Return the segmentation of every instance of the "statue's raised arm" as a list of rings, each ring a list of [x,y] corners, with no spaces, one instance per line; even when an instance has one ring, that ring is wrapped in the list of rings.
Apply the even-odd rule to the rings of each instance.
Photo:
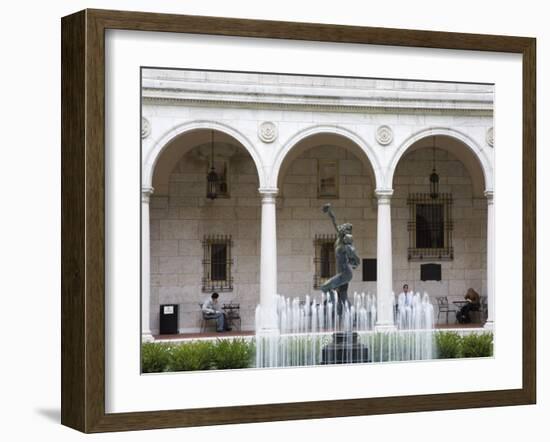
[[[335,216],[330,203],[325,203],[327,204],[324,204],[322,209],[325,214],[326,212],[331,219],[334,227],[337,233],[339,233],[338,229],[338,225],[337,225]]]
[[[359,266],[360,260],[353,245],[352,227],[352,223],[344,223],[337,226],[335,215],[329,202],[322,207],[322,211],[330,217],[337,234],[334,246],[336,262],[336,269],[337,273],[324,282],[320,288],[323,293],[329,293],[333,303],[335,301],[334,292],[338,292],[338,305],[337,310],[339,317],[342,312],[342,306],[348,302],[347,292],[348,286],[353,276],[353,270]]]

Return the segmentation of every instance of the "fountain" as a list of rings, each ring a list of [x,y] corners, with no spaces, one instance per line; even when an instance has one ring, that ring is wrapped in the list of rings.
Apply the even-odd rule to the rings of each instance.
[[[369,293],[360,293],[355,292],[351,298],[352,304],[346,303],[342,306],[342,314],[338,316],[334,301],[338,303],[338,294],[298,297],[291,298],[277,295],[276,310],[277,322],[280,334],[276,336],[256,336],[256,367],[278,367],[320,365],[336,363],[383,362],[432,359],[435,357],[433,340],[434,310],[427,293],[416,293],[410,306],[397,303],[396,318],[396,331],[381,332],[375,331],[376,317],[376,295]],[[257,330],[260,325],[260,306],[256,307]],[[348,347],[346,351],[341,350],[343,345]],[[361,350],[357,349],[356,345],[362,345]]]
[[[358,266],[360,261],[353,246],[352,225],[348,223],[338,225],[330,204],[326,204],[322,209],[331,219],[337,233],[335,252],[337,264],[337,274],[326,281],[321,287],[321,294],[316,296],[305,295],[304,300],[277,295],[275,311],[279,334],[266,336],[256,332],[256,367],[281,367],[352,363],[416,360],[434,358],[433,330],[434,324],[434,310],[427,293],[416,293],[408,305],[401,295],[394,303],[396,331],[377,332],[375,328],[377,313],[376,295],[369,293],[354,293],[352,299],[348,298],[347,290],[353,274],[352,270]],[[261,308],[259,304],[256,309],[256,331],[261,329]]]

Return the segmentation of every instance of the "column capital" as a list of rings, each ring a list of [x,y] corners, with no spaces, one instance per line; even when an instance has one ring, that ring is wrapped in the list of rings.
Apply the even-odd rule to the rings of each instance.
[[[276,196],[278,193],[278,188],[270,187],[260,187],[258,190],[261,195],[271,195]]]
[[[275,203],[276,197],[278,193],[278,188],[260,188],[258,189],[262,199],[262,203]]]
[[[485,190],[484,192],[484,196],[486,197],[488,204],[493,204],[494,196],[494,191],[492,190]]]
[[[149,186],[145,187],[142,187],[141,190],[141,199],[142,203],[149,203],[150,199],[150,197],[154,192],[154,188]]]
[[[389,204],[394,191],[392,190],[394,189],[375,189],[375,195],[378,200],[379,204]]]

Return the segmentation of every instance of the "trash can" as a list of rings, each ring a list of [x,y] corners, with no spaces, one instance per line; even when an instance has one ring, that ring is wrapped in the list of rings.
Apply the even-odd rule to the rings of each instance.
[[[178,304],[161,304],[160,307],[159,334],[178,334]]]

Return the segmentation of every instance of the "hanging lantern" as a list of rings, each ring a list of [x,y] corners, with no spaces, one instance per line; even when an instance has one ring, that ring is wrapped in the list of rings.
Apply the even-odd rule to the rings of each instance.
[[[439,176],[436,171],[435,164],[435,137],[433,137],[433,167],[432,172],[429,177],[430,185],[430,197],[433,199],[437,199],[439,195]]]
[[[439,176],[436,172],[435,167],[429,177],[430,183],[430,195],[432,199],[437,199],[439,195]]]
[[[217,186],[219,179],[215,169],[214,162],[214,131],[212,131],[211,144],[211,167],[209,172],[207,175],[207,198],[213,200],[217,198]]]

